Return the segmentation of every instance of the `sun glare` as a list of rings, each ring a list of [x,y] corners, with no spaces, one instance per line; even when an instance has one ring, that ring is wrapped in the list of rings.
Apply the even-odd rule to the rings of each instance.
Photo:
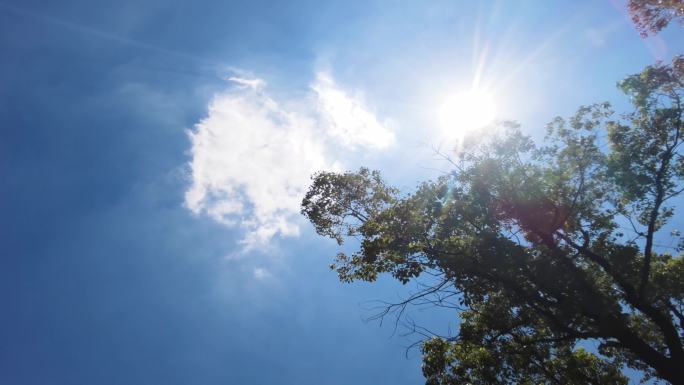
[[[440,115],[441,120],[444,131],[452,138],[462,138],[468,133],[481,128],[489,124],[496,118],[497,112],[496,104],[491,94],[478,90],[471,90],[452,95],[445,100],[441,108]]]

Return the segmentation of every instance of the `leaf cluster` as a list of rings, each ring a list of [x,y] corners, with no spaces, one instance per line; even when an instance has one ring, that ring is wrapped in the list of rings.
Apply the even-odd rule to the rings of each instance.
[[[642,37],[657,33],[663,29],[673,20],[678,20],[684,24],[684,2],[681,0],[630,0],[628,6],[631,17]]]

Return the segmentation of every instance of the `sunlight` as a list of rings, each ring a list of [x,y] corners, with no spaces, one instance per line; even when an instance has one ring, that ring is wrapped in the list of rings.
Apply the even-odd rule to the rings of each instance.
[[[471,89],[471,90],[454,94],[445,100],[441,107],[440,116],[444,131],[452,138],[461,138],[468,133],[481,128],[493,122],[497,114],[497,106],[491,94],[477,89]]]

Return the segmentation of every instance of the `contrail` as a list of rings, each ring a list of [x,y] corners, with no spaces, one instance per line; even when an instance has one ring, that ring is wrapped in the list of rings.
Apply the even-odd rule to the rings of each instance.
[[[151,52],[162,54],[192,61],[196,63],[206,65],[227,72],[238,72],[239,70],[220,62],[179,51],[161,47],[122,36],[83,25],[67,21],[47,15],[34,12],[5,3],[0,2],[0,11],[4,11],[15,14],[40,22],[72,31],[78,33],[142,49]],[[158,68],[150,67],[147,69],[165,71],[197,76],[218,78],[223,79],[223,77],[216,75],[209,75],[197,73],[184,69],[172,68],[168,67],[164,68]]]

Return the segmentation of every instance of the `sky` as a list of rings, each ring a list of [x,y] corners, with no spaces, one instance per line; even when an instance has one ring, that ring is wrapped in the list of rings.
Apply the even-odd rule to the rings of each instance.
[[[479,86],[496,102],[496,118],[518,120],[526,133],[538,138],[552,117],[570,115],[578,106],[608,100],[620,111],[628,111],[628,101],[615,87],[617,80],[684,51],[684,38],[676,25],[644,41],[630,24],[623,1],[270,1],[27,1],[0,1],[0,356],[1,384],[422,384],[419,349],[408,349],[417,339],[391,322],[370,322],[377,301],[393,301],[413,290],[384,277],[375,283],[342,284],[328,267],[340,247],[316,235],[299,213],[299,203],[314,171],[351,170],[363,166],[381,170],[390,182],[406,190],[449,169],[435,152],[448,150],[455,133],[439,113],[450,96]],[[453,328],[456,316],[412,309],[411,316],[438,330]]]

